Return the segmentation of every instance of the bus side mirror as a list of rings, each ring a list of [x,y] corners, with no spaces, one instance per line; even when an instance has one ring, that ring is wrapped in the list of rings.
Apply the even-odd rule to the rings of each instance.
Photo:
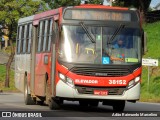
[[[48,55],[45,55],[44,58],[44,64],[47,65],[48,65],[49,59],[48,60]]]
[[[147,36],[146,31],[145,33],[143,29],[142,36],[142,55],[144,55],[147,51]]]

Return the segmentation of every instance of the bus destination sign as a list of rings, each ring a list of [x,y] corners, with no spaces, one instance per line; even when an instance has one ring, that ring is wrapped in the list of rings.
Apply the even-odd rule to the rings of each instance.
[[[131,21],[131,14],[126,12],[119,11],[103,10],[86,9],[85,9],[70,9],[66,10],[66,11],[64,15],[64,19],[68,19],[81,20],[101,20],[116,21]]]

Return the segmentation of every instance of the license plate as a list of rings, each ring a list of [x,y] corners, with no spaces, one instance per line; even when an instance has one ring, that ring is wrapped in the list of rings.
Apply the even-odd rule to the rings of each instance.
[[[108,95],[108,91],[106,90],[94,90],[94,95]]]

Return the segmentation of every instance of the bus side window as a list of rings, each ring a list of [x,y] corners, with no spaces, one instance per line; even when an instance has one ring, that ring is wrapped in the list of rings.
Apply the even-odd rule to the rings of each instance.
[[[46,47],[48,52],[49,50],[50,52],[51,47],[51,43],[53,32],[52,26],[53,24],[53,20],[51,18],[49,21],[49,25],[48,30],[49,28],[48,41],[48,46]]]
[[[27,37],[27,32],[28,26],[26,24],[24,27],[24,33],[23,42],[23,46],[22,53],[26,53],[26,45],[27,39],[26,41]]]
[[[46,38],[45,51],[48,51],[49,38],[50,26],[51,20],[50,19],[48,20],[47,21],[45,28],[46,26]]]
[[[38,47],[37,51],[40,52],[42,51],[43,44],[44,38],[44,21],[40,21],[40,24],[38,28],[39,28],[38,33]]]
[[[20,41],[21,41],[20,50],[21,55],[23,53],[23,49],[24,45],[23,47],[24,43],[24,32],[25,26],[22,26],[21,36]]]
[[[19,39],[20,35],[19,37],[20,31],[20,26],[18,26],[17,35],[17,41],[16,45],[17,43],[16,47],[17,45],[16,49],[16,53],[19,54],[19,49],[20,45],[19,47],[20,40]]]
[[[43,51],[43,47],[45,35],[45,21],[43,21],[42,27],[41,40],[40,51],[42,52]]]
[[[43,51],[46,51],[46,44],[48,44],[48,38],[47,40],[48,36],[47,38],[48,34],[48,20],[45,20],[44,31],[44,36],[43,47]]]
[[[24,26],[20,26],[19,32],[18,45],[18,53],[17,51],[18,54],[22,53],[23,47],[24,33]]]
[[[32,24],[28,24],[27,38],[27,44],[26,42],[27,48],[26,47],[27,53],[30,53],[31,51],[31,45],[32,31]]]

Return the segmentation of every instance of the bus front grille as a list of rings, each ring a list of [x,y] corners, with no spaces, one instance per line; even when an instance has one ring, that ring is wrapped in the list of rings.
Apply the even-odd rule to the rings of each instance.
[[[90,76],[105,77],[117,77],[129,75],[131,72],[128,68],[113,68],[115,67],[104,68],[100,67],[102,68],[96,67],[73,67],[70,71],[78,75]]]

